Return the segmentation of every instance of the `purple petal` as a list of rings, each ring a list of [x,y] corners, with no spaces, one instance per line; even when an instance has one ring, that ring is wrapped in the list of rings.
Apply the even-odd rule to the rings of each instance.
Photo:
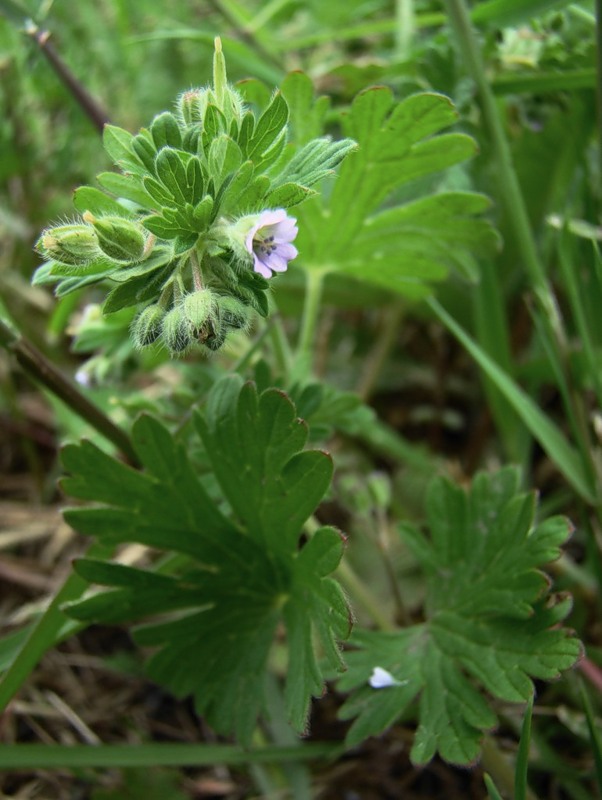
[[[267,210],[261,213],[258,222],[258,227],[260,228],[281,223],[287,219],[287,215],[285,209],[278,209],[274,210]]]
[[[275,251],[269,258],[269,266],[273,271],[278,272],[283,272],[287,270],[288,264],[288,260],[282,257]]]
[[[284,258],[289,261],[297,257],[298,255],[298,251],[296,247],[291,244],[287,243],[277,243],[278,245],[275,252],[280,256]]]
[[[254,253],[254,271],[258,273],[267,279],[272,276],[272,272],[268,265],[264,264]]]
[[[279,224],[273,232],[276,242],[281,241],[290,242],[295,238],[298,232],[298,228],[295,223],[297,221],[292,219],[288,219]]]

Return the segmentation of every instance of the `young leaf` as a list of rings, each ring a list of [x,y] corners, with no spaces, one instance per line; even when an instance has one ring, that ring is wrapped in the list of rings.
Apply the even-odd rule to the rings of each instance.
[[[248,145],[248,158],[255,163],[261,160],[262,156],[267,153],[284,132],[288,118],[288,106],[281,93],[277,92],[274,96],[271,103],[261,116],[257,123],[252,137]]]
[[[535,498],[533,494],[518,494],[518,474],[508,467],[493,475],[479,474],[468,493],[443,478],[435,478],[428,491],[427,503],[430,537],[406,524],[400,531],[427,576],[426,622],[395,633],[359,632],[353,639],[359,649],[348,654],[349,672],[340,680],[340,688],[356,690],[342,708],[342,717],[357,717],[348,736],[351,745],[388,727],[417,698],[419,722],[410,758],[417,764],[427,763],[437,752],[452,763],[467,764],[477,759],[482,732],[496,725],[496,717],[477,684],[492,696],[510,702],[527,702],[533,693],[532,678],[552,679],[574,664],[581,651],[580,643],[560,623],[570,611],[570,600],[550,598],[548,582],[540,567],[559,556],[559,549],[571,531],[566,520],[554,517],[534,526]],[[388,686],[375,689],[370,677],[378,667],[392,677]]]
[[[297,183],[289,182],[279,186],[268,193],[265,199],[267,206],[271,208],[283,207],[288,208],[292,207],[315,195],[315,191]]]
[[[161,205],[154,200],[145,190],[140,179],[136,176],[131,176],[110,172],[105,172],[98,175],[97,179],[100,185],[117,197],[128,200],[138,205],[144,209],[151,209],[160,210]]]
[[[103,192],[93,187],[83,186],[75,190],[73,200],[74,207],[82,214],[88,211],[95,215],[106,215],[127,216],[127,210],[115,200]]]
[[[174,115],[169,112],[164,112],[156,117],[153,121],[150,129],[154,144],[158,151],[163,147],[167,146],[178,149],[182,147],[182,137],[179,125]]]
[[[103,130],[103,144],[106,151],[113,161],[114,164],[137,174],[144,174],[144,169],[142,162],[138,159],[133,150],[133,146],[134,136],[128,132],[114,125],[106,124]]]
[[[187,201],[187,188],[186,167],[181,158],[179,152],[169,147],[165,147],[157,154],[155,163],[156,173],[159,180],[171,194],[178,204],[185,204]]]
[[[306,203],[299,209],[300,231],[297,244],[306,265],[346,272],[359,279],[411,297],[420,297],[430,291],[428,284],[445,277],[451,265],[472,276],[470,258],[473,252],[491,252],[498,245],[498,238],[489,223],[475,218],[487,206],[482,196],[456,192],[436,194],[379,212],[382,205],[398,187],[441,170],[475,155],[476,143],[464,134],[446,134],[440,132],[456,120],[457,114],[448,97],[432,93],[415,94],[396,104],[389,89],[378,87],[363,92],[354,100],[345,130],[360,145],[355,152],[349,152],[350,146],[324,154],[324,167],[333,168],[328,158],[346,157],[326,206],[318,197]],[[321,153],[323,139],[310,143],[287,164],[282,174],[288,181],[291,170],[317,177],[311,172],[313,158]]]
[[[290,121],[293,137],[296,143],[302,145],[320,136],[323,130],[326,116],[330,103],[330,97],[322,96],[314,101],[314,89],[311,79],[303,72],[297,71],[288,74],[282,83],[281,90],[290,110]]]
[[[135,276],[123,283],[119,283],[115,288],[110,291],[105,300],[102,307],[103,314],[109,314],[124,308],[130,307],[146,301],[154,297],[159,291],[172,270],[171,265],[155,270],[152,275],[146,273]]]
[[[357,145],[352,139],[348,139],[332,142],[327,138],[320,138],[310,142],[297,153],[286,166],[275,181],[276,185],[288,182],[296,182],[308,187],[313,185],[334,172],[335,167],[351,152],[357,149]]]
[[[181,696],[193,694],[198,709],[220,733],[234,733],[247,742],[262,708],[268,654],[279,622],[285,625],[289,643],[289,664],[285,702],[290,721],[300,730],[304,729],[310,697],[323,691],[322,661],[329,672],[342,669],[337,639],[348,635],[350,619],[345,597],[331,575],[341,559],[344,544],[341,535],[333,528],[321,528],[300,548],[302,528],[329,486],[332,469],[330,457],[321,451],[303,451],[308,432],[289,399],[280,391],[268,390],[259,395],[254,386],[233,375],[216,383],[210,392],[205,413],[194,418],[219,490],[210,494],[182,445],[157,421],[144,415],[133,425],[133,443],[145,471],[138,472],[110,457],[88,442],[66,447],[62,458],[71,476],[62,482],[66,491],[78,498],[92,500],[96,506],[68,510],[65,517],[81,532],[100,537],[106,544],[129,541],[184,554],[179,571],[168,576],[150,574],[133,568],[89,560],[78,561],[77,572],[88,580],[111,588],[71,606],[68,611],[79,620],[146,621],[135,635],[140,644],[157,648],[149,663],[149,674]],[[315,649],[319,642],[320,665]]]

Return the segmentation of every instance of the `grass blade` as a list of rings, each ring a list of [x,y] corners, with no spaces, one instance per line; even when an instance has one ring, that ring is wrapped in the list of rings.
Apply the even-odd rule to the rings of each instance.
[[[484,775],[484,779],[489,795],[490,800],[503,800],[502,796],[497,789],[492,779],[486,772]]]
[[[591,745],[594,758],[595,766],[596,779],[598,786],[599,792],[602,793],[602,744],[598,730],[597,731],[593,710],[589,696],[582,681],[581,686],[581,695],[589,732]]]
[[[340,744],[314,742],[299,746],[252,748],[230,745],[179,744],[117,745],[101,745],[92,747],[88,745],[76,745],[72,746],[28,744],[18,745],[6,745],[0,748],[0,769],[40,768],[81,768],[88,767],[117,768],[160,766],[190,766],[224,764],[245,764],[297,762],[319,759],[329,759],[340,755],[343,749]]]
[[[566,439],[561,431],[539,408],[528,394],[523,390],[494,362],[433,297],[427,300],[428,305],[437,317],[460,342],[510,403],[531,433],[567,480],[583,499],[592,504],[597,503],[595,490],[587,476],[578,453]]]
[[[531,733],[531,727],[533,704],[533,697],[531,697],[525,710],[520,739],[515,770],[515,800],[526,800],[528,791],[527,775],[528,773],[528,761]]]

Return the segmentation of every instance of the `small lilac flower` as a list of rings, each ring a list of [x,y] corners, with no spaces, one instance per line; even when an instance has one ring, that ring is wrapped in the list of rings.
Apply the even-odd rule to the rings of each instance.
[[[291,243],[295,238],[298,232],[295,218],[289,217],[284,209],[263,211],[247,234],[245,241],[245,246],[248,252],[253,256],[253,269],[265,278],[270,278],[273,272],[285,272],[289,261],[297,257],[298,251]]]

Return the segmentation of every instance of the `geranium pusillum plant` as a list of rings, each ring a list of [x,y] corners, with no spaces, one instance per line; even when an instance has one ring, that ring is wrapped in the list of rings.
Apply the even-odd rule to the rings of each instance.
[[[185,92],[178,99],[175,112],[160,113],[147,128],[134,135],[114,126],[106,126],[103,144],[123,174],[103,173],[97,179],[105,191],[83,186],[75,192],[74,204],[80,216],[76,220],[44,231],[36,246],[46,260],[33,277],[36,284],[54,283],[58,297],[95,282],[111,288],[102,308],[105,315],[133,306],[138,309],[130,330],[136,348],[162,344],[176,357],[198,346],[211,353],[220,349],[231,331],[247,328],[254,312],[267,317],[269,281],[278,273],[283,273],[299,253],[293,243],[298,233],[297,220],[288,210],[317,193],[311,187],[327,176],[356,145],[350,138],[334,142],[326,137],[313,140],[300,148],[288,140],[288,105],[278,90],[260,115],[247,107],[240,92],[228,83],[220,40],[216,38],[212,86]]]

